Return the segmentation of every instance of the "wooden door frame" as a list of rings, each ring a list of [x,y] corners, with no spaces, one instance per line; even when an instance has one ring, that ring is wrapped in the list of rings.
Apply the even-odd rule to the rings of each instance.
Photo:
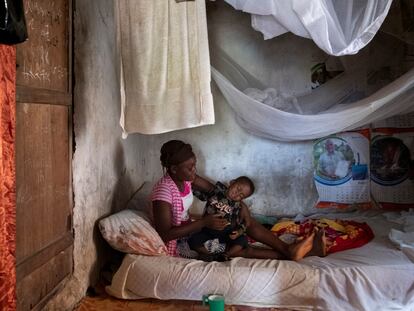
[[[69,177],[68,186],[69,206],[71,210],[69,219],[67,219],[67,223],[70,230],[63,236],[46,246],[36,254],[28,258],[23,258],[20,262],[16,262],[16,283],[19,283],[33,271],[43,266],[52,257],[54,257],[70,248],[71,259],[72,263],[71,268],[71,272],[65,277],[30,310],[42,310],[48,301],[58,292],[63,289],[66,282],[73,274],[73,244],[74,240],[73,223],[73,194],[72,171],[73,143],[73,53],[73,0],[67,0],[68,8],[67,26],[68,36],[67,48],[68,64],[67,73],[68,77],[66,86],[67,92],[57,91],[38,88],[33,88],[21,85],[16,85],[16,105],[20,105],[24,103],[43,104],[65,106],[68,110],[68,153]]]

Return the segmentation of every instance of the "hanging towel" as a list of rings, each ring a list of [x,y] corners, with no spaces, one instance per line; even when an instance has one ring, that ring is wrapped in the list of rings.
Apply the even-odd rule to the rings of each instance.
[[[124,138],[128,133],[157,134],[187,128],[210,124],[214,124],[214,110],[210,84],[211,77],[210,68],[205,0],[200,0],[177,3],[173,0],[117,0],[116,4],[117,20],[117,43],[120,66],[121,116],[120,123],[124,132]]]

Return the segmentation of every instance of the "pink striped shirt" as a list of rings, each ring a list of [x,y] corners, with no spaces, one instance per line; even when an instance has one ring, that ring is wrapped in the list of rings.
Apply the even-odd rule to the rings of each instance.
[[[168,174],[165,174],[154,186],[152,190],[151,197],[151,201],[163,201],[170,204],[172,208],[172,226],[180,226],[182,222],[182,214],[184,209],[183,205],[182,196],[189,193],[191,190],[191,182],[185,181],[184,190],[184,194],[181,194],[176,184]],[[172,240],[168,242],[166,244],[169,256],[178,256],[177,249],[177,240]]]

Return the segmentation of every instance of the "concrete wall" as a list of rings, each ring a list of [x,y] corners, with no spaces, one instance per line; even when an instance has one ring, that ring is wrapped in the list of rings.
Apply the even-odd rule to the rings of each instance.
[[[77,0],[75,19],[75,97],[74,112],[76,148],[73,161],[74,205],[74,276],[64,284],[64,289],[47,305],[46,310],[69,310],[84,296],[88,286],[96,282],[99,269],[108,253],[96,227],[97,220],[122,208],[128,199],[143,181],[153,182],[161,176],[162,172],[159,160],[159,151],[162,144],[169,139],[181,139],[192,144],[197,154],[199,174],[214,180],[228,181],[241,174],[252,176],[258,190],[250,201],[254,213],[270,215],[291,215],[312,212],[317,196],[312,178],[312,143],[283,143],[266,140],[248,134],[236,124],[233,113],[214,84],[212,86],[215,103],[216,125],[158,135],[148,136],[137,134],[131,135],[125,140],[121,139],[121,129],[119,125],[120,105],[118,92],[119,88],[115,55],[115,31],[113,5],[113,0],[90,1],[86,0]],[[214,15],[210,20],[211,24],[223,23],[224,27],[220,30],[212,26],[211,41],[226,42],[227,52],[238,57],[245,66],[264,80],[289,93],[298,93],[309,90],[309,68],[324,57],[311,41],[288,34],[278,37],[274,48],[264,53],[263,57],[272,57],[272,65],[278,71],[269,71],[264,61],[260,67],[254,64],[248,47],[241,45],[237,34],[232,30],[241,27],[247,36],[260,37],[250,26],[249,16],[225,7],[213,10]]]

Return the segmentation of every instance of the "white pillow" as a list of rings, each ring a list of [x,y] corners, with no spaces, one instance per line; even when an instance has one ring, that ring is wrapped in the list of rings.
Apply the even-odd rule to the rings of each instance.
[[[148,255],[152,256],[157,255],[167,255],[167,250],[165,245],[159,235],[149,222],[147,216],[143,213],[139,211],[128,209],[126,209],[105,218],[104,218],[99,221],[99,228],[103,237],[113,248],[122,252],[134,254]]]

